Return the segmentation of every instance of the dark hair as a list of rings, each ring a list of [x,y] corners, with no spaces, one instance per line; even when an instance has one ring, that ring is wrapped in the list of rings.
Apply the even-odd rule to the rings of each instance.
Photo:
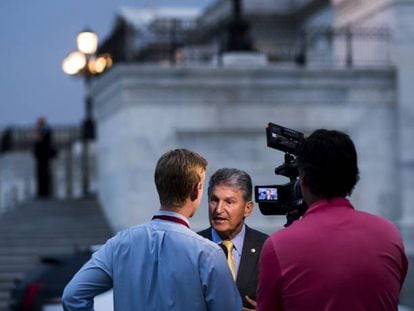
[[[215,186],[220,185],[237,188],[243,192],[243,197],[245,201],[252,201],[252,183],[251,178],[249,174],[242,170],[237,169],[233,168],[223,168],[216,171],[211,177],[209,181],[208,192],[209,200]]]
[[[160,201],[162,206],[181,206],[190,195],[193,189],[201,180],[200,173],[206,170],[208,164],[207,160],[200,155],[187,149],[176,149],[165,153],[158,161],[155,171],[154,178]]]
[[[357,163],[357,154],[354,144],[348,135],[340,131],[321,129],[315,131],[298,146],[297,153],[297,163],[300,173],[306,176],[310,190],[313,194],[323,198],[330,199],[338,196],[345,197],[351,194],[354,187],[359,179],[359,171]]]

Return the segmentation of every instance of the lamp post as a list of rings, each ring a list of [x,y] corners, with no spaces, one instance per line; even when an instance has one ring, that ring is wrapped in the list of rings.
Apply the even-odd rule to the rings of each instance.
[[[102,73],[112,65],[112,60],[109,54],[96,55],[98,44],[98,39],[97,34],[88,29],[79,33],[77,37],[77,50],[70,53],[67,56],[63,61],[62,66],[63,71],[68,75],[81,76],[84,80],[86,89],[85,104],[85,114],[81,127],[82,149],[82,193],[84,197],[88,197],[90,194],[90,178],[89,155],[89,141],[94,140],[95,138],[95,124],[92,113],[93,109],[93,105],[92,98],[90,94],[91,80],[94,76]]]
[[[252,51],[253,49],[252,43],[249,36],[249,25],[243,17],[242,0],[232,0],[232,14],[230,22],[228,26],[228,37],[227,42],[225,48],[226,51]]]

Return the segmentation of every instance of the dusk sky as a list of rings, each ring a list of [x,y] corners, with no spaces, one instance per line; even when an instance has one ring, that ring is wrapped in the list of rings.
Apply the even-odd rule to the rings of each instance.
[[[203,7],[214,1],[212,0],[112,0],[0,0],[0,38],[1,42],[0,55],[1,62],[0,77],[0,128],[10,125],[32,125],[38,116],[45,115],[51,124],[75,124],[79,123],[84,114],[84,84],[81,78],[68,76],[64,74],[61,68],[62,61],[68,53],[76,49],[76,37],[78,33],[87,27],[97,32],[101,41],[107,36],[114,25],[115,19],[120,7],[124,6],[149,8],[154,7]]]

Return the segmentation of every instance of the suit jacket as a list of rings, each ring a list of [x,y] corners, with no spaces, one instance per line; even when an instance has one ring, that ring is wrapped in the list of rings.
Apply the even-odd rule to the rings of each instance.
[[[245,296],[249,296],[251,299],[256,300],[256,291],[258,280],[258,263],[261,250],[264,243],[268,236],[262,232],[249,228],[246,224],[246,230],[243,245],[241,259],[237,276],[236,283],[243,301],[243,306],[250,307],[252,306],[246,301]],[[212,241],[211,227],[197,233]]]

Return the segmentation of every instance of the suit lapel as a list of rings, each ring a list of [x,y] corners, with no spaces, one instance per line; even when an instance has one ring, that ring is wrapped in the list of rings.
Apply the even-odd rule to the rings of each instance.
[[[256,265],[258,258],[258,250],[255,245],[255,240],[249,227],[246,226],[246,231],[243,246],[241,259],[239,267],[238,275],[236,280],[236,284],[237,284],[239,288],[243,288],[247,282],[247,285],[251,279],[251,275],[257,273],[256,269]]]

